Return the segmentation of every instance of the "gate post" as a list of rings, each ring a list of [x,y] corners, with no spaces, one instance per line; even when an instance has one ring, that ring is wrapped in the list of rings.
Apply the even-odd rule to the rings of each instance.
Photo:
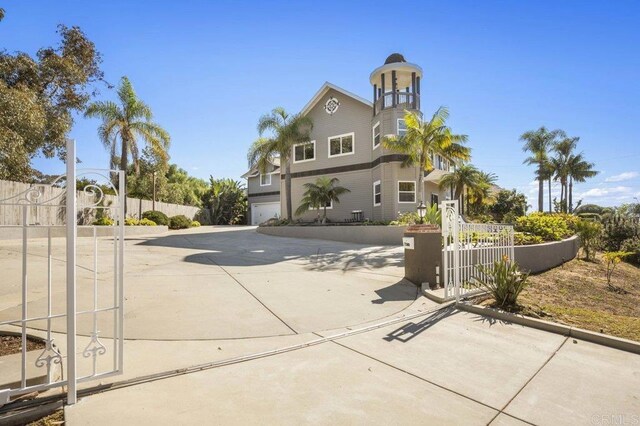
[[[66,282],[67,304],[67,396],[67,405],[75,404],[77,400],[76,341],[76,249],[77,234],[76,203],[76,166],[75,141],[67,140],[66,165],[66,255],[67,259]]]

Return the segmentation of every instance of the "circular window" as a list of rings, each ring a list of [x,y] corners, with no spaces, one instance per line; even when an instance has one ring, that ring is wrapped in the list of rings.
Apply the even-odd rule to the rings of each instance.
[[[335,98],[334,97],[330,97],[326,102],[324,108],[326,112],[330,115],[334,114],[338,109],[340,105],[340,102]]]

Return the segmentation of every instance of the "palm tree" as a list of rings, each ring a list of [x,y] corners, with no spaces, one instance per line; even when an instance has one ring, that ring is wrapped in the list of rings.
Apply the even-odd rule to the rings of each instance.
[[[288,114],[283,108],[277,107],[267,114],[260,117],[257,128],[260,136],[253,144],[248,153],[248,160],[250,167],[257,166],[261,173],[266,173],[269,165],[273,163],[275,157],[279,157],[281,164],[285,169],[285,183],[287,218],[292,219],[291,182],[290,162],[294,144],[308,142],[313,125],[311,118],[299,114],[293,115]],[[272,133],[272,137],[261,137],[269,129]]]
[[[465,210],[465,203],[469,205],[469,192],[477,188],[479,184],[479,170],[470,164],[463,164],[457,167],[456,167],[454,171],[442,177],[439,184],[440,188],[452,188],[454,191],[454,198],[461,200],[461,214],[464,214]],[[465,188],[467,189],[467,195],[464,194]]]
[[[322,223],[326,223],[326,209],[332,202],[339,203],[339,197],[344,194],[351,191],[346,188],[336,185],[340,182],[338,178],[320,177],[313,183],[305,183],[304,186],[306,189],[300,204],[296,211],[296,215],[301,215],[311,209],[317,209],[324,208]]]
[[[406,167],[416,167],[421,191],[421,198],[420,202],[424,202],[425,196],[425,187],[424,182],[425,172],[431,172],[434,168],[432,161],[433,155],[438,154],[453,164],[457,164],[470,159],[470,148],[463,145],[468,139],[467,135],[461,135],[453,134],[450,128],[445,125],[449,115],[448,109],[442,105],[433,115],[429,121],[423,121],[419,113],[406,111],[404,117],[407,129],[406,133],[402,136],[388,136],[384,138],[384,147],[406,155],[401,166]]]
[[[554,144],[555,138],[565,136],[564,132],[560,129],[549,131],[542,125],[538,130],[528,131],[521,135],[520,140],[524,142],[523,151],[533,154],[524,160],[524,164],[533,165],[537,165],[536,178],[538,182],[538,211],[543,212],[544,184],[545,179],[550,179],[547,167],[548,157],[548,152]]]
[[[595,177],[600,172],[593,170],[594,164],[585,161],[582,153],[576,155],[572,155],[567,162],[567,170],[569,178],[568,197],[568,209],[569,213],[573,213],[573,200],[572,196],[573,182],[584,182],[589,178]]]
[[[493,173],[489,173],[482,171],[478,171],[477,173],[475,186],[468,187],[468,197],[470,206],[471,206],[477,215],[485,212],[484,207],[489,203],[495,200],[495,195],[493,190],[493,186],[497,180],[497,176]]]
[[[85,117],[94,117],[102,119],[102,123],[98,129],[98,135],[101,141],[110,152],[110,167],[115,168],[118,160],[120,164],[120,170],[127,171],[128,160],[131,156],[136,176],[139,172],[140,147],[138,145],[138,138],[142,139],[152,151],[156,155],[164,161],[168,160],[168,151],[170,140],[170,136],[162,127],[152,121],[153,116],[150,107],[138,98],[129,79],[125,76],[121,80],[117,93],[120,104],[110,101],[98,101],[90,104],[85,111]],[[118,147],[120,154],[118,158]]]
[[[554,144],[553,149],[557,155],[550,159],[553,172],[553,178],[558,181],[560,181],[561,186],[560,205],[563,212],[567,212],[567,202],[568,190],[567,186],[568,182],[568,163],[573,154],[579,140],[579,137],[574,137],[572,138],[566,137]]]

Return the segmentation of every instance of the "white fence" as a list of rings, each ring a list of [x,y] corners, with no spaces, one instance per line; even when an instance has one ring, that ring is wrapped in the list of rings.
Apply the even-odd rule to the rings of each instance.
[[[482,276],[478,270],[477,265],[490,266],[496,261],[507,258],[513,262],[514,256],[514,231],[511,225],[467,223],[463,222],[458,212],[458,201],[444,201],[441,206],[442,212],[443,258],[444,293],[445,300],[455,297],[457,301],[480,291],[475,284],[476,278]]]
[[[0,180],[0,200],[9,199],[26,192],[33,187],[38,187],[42,194],[43,199],[54,199],[64,196],[65,188],[54,186],[33,185],[17,182]],[[64,225],[64,207],[55,208],[35,204],[27,206],[27,220],[28,224],[47,225]],[[193,220],[202,210],[198,207],[173,204],[155,201],[155,210],[163,212],[168,216],[184,215]],[[0,225],[22,225],[23,206],[0,205]],[[149,200],[142,200],[134,198],[126,198],[127,216],[139,218],[142,213],[153,209],[153,202]],[[95,194],[77,190],[77,199],[79,204],[86,205],[92,205],[95,200]],[[105,194],[102,204],[106,207],[117,203],[117,197]],[[84,223],[90,225],[93,211],[84,212],[85,218]],[[110,209],[106,209],[106,213],[110,216]]]
[[[27,186],[26,190],[8,197],[0,196],[0,205],[20,212],[18,225],[22,231],[22,240],[3,248],[5,253],[19,252],[18,256],[5,255],[0,261],[3,272],[3,283],[18,283],[18,306],[0,311],[0,327],[1,331],[16,332],[21,338],[20,360],[15,362],[15,372],[20,371],[19,380],[0,390],[0,407],[21,395],[67,386],[67,404],[76,403],[77,384],[123,373],[124,273],[124,187],[114,188],[109,179],[110,173],[119,173],[119,181],[123,182],[124,172],[89,170],[76,172],[75,162],[69,162],[66,175],[59,177],[53,185]],[[94,234],[92,239],[84,239],[79,248],[77,218],[79,212],[87,209],[101,209],[118,219],[109,237],[98,238],[95,226],[87,227]],[[109,206],[102,206],[103,195],[99,186],[89,185],[81,194],[76,191],[76,176],[89,177],[111,187],[117,195]],[[44,332],[44,347],[35,359],[27,349],[28,335]],[[60,220],[65,232],[65,239],[51,238],[60,226],[51,223]],[[69,141],[67,145],[67,157],[75,159],[75,142]],[[31,238],[33,230],[43,231],[48,237],[35,239]],[[35,225],[29,217],[35,217],[49,224]],[[33,383],[31,379],[42,373],[44,382]],[[61,349],[56,343],[56,338],[65,342],[66,349]],[[53,374],[54,368],[63,366],[62,375]]]

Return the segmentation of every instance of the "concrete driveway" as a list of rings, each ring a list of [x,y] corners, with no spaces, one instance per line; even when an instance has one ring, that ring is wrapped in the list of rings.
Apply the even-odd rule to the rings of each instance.
[[[403,309],[415,300],[418,294],[415,286],[403,280],[402,252],[399,248],[373,247],[325,241],[279,238],[262,235],[247,227],[203,227],[150,238],[130,238],[126,239],[125,278],[125,337],[129,339],[162,340],[200,340],[279,336],[353,325],[390,315]],[[20,317],[21,241],[0,241],[0,270],[5,271],[0,304],[0,321]],[[29,312],[34,315],[46,313],[46,240],[30,240],[28,260],[30,280]],[[90,307],[92,302],[93,240],[81,237],[78,241],[78,310]],[[54,309],[63,312],[65,304],[64,277],[64,239],[54,239]],[[104,239],[99,241],[100,300],[112,300],[111,242]],[[104,315],[99,324],[104,336],[110,336],[112,316]],[[88,334],[91,330],[91,321],[80,318],[77,324],[81,333]],[[54,322],[55,330],[64,331],[64,317]]]
[[[640,419],[640,356],[435,305],[417,294],[416,287],[402,280],[402,252],[400,248],[370,247],[322,241],[278,238],[257,234],[253,228],[208,227],[155,237],[127,239],[125,375],[104,379],[100,392],[82,397],[78,404],[65,408],[67,425],[146,424],[470,424],[550,424],[632,424]],[[16,244],[0,241],[0,262],[7,285],[0,287],[0,317],[10,315],[16,303]],[[35,246],[28,256],[37,279],[42,247]],[[30,307],[37,309],[42,302],[41,290],[35,282]],[[92,267],[87,245],[80,253],[81,269]],[[88,391],[98,383],[87,382],[80,387]],[[62,334],[55,337],[66,354]],[[104,244],[100,256],[107,256],[110,248]],[[106,270],[101,280],[110,282]],[[89,338],[80,338],[82,348]]]

